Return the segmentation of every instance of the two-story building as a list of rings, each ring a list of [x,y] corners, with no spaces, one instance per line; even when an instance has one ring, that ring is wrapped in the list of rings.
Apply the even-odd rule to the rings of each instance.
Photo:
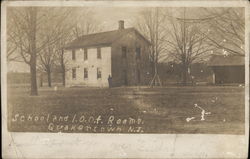
[[[112,86],[135,85],[144,85],[148,84],[151,77],[150,68],[149,53],[150,42],[134,28],[124,28],[124,21],[119,21],[119,26],[117,30],[85,35],[81,37],[74,40],[70,43],[65,46],[66,57],[69,62],[68,67],[67,65],[69,71],[66,72],[66,86],[87,86],[108,87],[108,77],[111,76],[112,78]]]

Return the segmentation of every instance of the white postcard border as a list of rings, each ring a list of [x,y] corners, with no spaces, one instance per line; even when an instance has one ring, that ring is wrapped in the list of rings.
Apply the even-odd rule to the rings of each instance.
[[[1,26],[1,57],[2,113],[3,153],[3,157],[8,158],[200,158],[204,157],[209,158],[246,158],[248,150],[249,118],[249,42],[249,3],[242,1],[238,2],[226,1],[214,1],[210,2],[198,1],[142,1],[138,2],[128,1],[122,1],[118,2],[112,1],[28,1],[22,1],[6,2],[2,2],[1,11],[2,15],[1,18],[2,25]],[[6,26],[6,6],[31,6],[37,6],[114,6],[118,7],[139,6],[151,7],[155,6],[176,7],[199,7],[203,6],[208,7],[214,7],[218,6],[229,7],[245,7],[246,26],[245,47],[246,52],[245,75],[246,82],[245,87],[245,135],[227,135],[205,134],[102,134],[74,133],[70,134],[66,133],[19,133],[7,132],[7,80],[6,69],[7,71],[6,56]]]

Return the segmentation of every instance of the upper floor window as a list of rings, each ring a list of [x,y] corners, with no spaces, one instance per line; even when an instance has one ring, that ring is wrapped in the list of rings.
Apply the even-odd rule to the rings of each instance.
[[[102,58],[101,55],[101,48],[97,48],[97,59],[101,59]]]
[[[76,68],[73,68],[72,71],[72,79],[76,79]]]
[[[72,50],[72,60],[76,60],[76,54],[75,50]]]
[[[88,53],[87,48],[84,48],[84,61],[87,60],[88,60]]]
[[[140,59],[141,57],[141,48],[139,47],[137,48],[136,49],[136,59]]]
[[[97,79],[101,79],[102,77],[102,75],[101,68],[97,68]]]
[[[86,68],[84,68],[84,79],[87,79],[88,77],[88,69]]]
[[[126,58],[127,54],[126,56],[127,52],[127,48],[126,47],[122,47],[122,58]]]

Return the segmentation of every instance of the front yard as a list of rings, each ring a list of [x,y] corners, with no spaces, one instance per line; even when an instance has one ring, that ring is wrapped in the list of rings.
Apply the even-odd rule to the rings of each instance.
[[[236,86],[208,86],[186,87],[146,88],[147,87],[122,87],[109,89],[105,88],[58,88],[57,90],[46,88],[39,89],[39,96],[35,97],[29,96],[29,89],[26,87],[14,87],[8,86],[8,127],[9,131],[50,132],[105,133],[179,133],[183,134],[190,133],[223,134],[244,134],[244,122],[245,118],[244,107],[244,88]]]

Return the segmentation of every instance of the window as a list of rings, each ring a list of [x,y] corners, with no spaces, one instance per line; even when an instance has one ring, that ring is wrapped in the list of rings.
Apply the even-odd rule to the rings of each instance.
[[[97,59],[101,59],[101,48],[97,48]]]
[[[88,52],[86,48],[84,50],[84,61],[88,60]]]
[[[72,71],[72,79],[76,79],[76,68],[73,68]]]
[[[127,48],[126,47],[122,47],[122,58],[126,58],[127,50]]]
[[[101,68],[97,68],[97,79],[101,79],[102,74],[101,73]]]
[[[76,54],[75,50],[72,50],[72,60],[76,60]]]
[[[141,48],[137,47],[139,48],[136,48],[136,59],[140,59],[141,57]]]
[[[88,79],[88,69],[86,68],[84,68],[84,79]]]

